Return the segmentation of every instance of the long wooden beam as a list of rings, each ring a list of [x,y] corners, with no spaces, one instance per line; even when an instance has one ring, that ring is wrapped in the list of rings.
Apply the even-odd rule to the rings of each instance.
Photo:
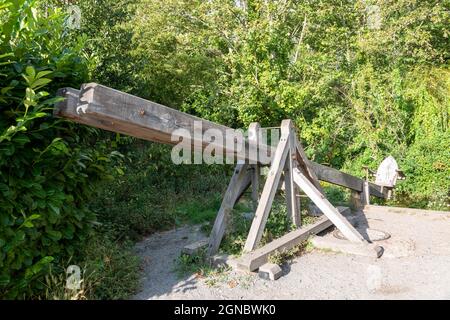
[[[292,231],[262,247],[245,254],[236,261],[238,269],[249,271],[253,271],[257,269],[268,261],[270,255],[276,252],[283,252],[291,249],[303,241],[307,240],[309,236],[319,233],[332,226],[332,222],[325,216],[322,216],[317,222]]]
[[[59,95],[68,98],[55,106],[54,116],[61,117],[80,123],[115,132],[133,136],[139,138],[166,144],[177,144],[180,140],[173,140],[172,135],[177,129],[181,129],[180,139],[184,137],[182,131],[194,138],[192,141],[194,150],[200,151],[212,141],[203,141],[203,133],[209,129],[214,129],[226,135],[226,131],[233,132],[231,128],[184,113],[153,102],[94,83],[83,84],[82,89],[64,88],[59,90]],[[335,169],[318,164],[310,161],[310,165],[319,180],[342,186],[359,192],[363,191],[363,180]],[[223,144],[217,144],[217,148],[222,148],[224,156],[229,153],[239,159],[249,161],[253,163],[261,163],[257,156],[248,150],[255,149],[249,147],[252,142],[246,141],[245,154],[242,154],[233,148]],[[370,183],[370,194],[382,198],[387,198],[387,191],[377,185]],[[269,155],[273,155],[276,149],[259,142],[257,148]],[[201,132],[195,133],[194,120],[202,124]]]
[[[325,166],[314,162],[310,161],[310,165],[311,165],[319,180],[324,181],[344,187],[345,187],[358,192],[362,192],[363,188],[364,180],[330,167]],[[377,185],[369,182],[369,191],[371,195],[381,198],[387,198],[387,189]]]

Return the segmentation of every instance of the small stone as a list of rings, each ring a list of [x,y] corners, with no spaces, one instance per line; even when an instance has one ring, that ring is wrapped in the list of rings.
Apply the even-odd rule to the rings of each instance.
[[[230,265],[230,259],[228,254],[219,254],[212,256],[210,259],[212,266],[217,267],[226,267]]]
[[[203,239],[191,244],[185,246],[182,250],[182,254],[193,255],[197,254],[202,249],[208,245],[208,239]]]
[[[259,268],[258,273],[259,277],[266,280],[270,280],[274,281],[280,278],[282,274],[282,269],[276,264],[269,263],[265,264]]]

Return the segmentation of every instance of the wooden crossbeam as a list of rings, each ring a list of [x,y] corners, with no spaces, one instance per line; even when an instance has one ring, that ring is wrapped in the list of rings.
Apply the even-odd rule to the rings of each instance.
[[[291,249],[305,240],[311,235],[319,233],[332,226],[332,222],[325,216],[322,216],[317,222],[295,230],[288,233],[280,238],[276,239],[262,247],[245,254],[236,261],[239,269],[249,271],[253,271],[257,269],[268,261],[270,255],[276,252],[282,252]]]
[[[344,187],[345,187],[358,192],[363,192],[364,180],[343,172],[330,167],[326,166],[310,161],[310,164],[318,179],[324,181]],[[387,190],[383,190],[381,186],[369,182],[369,190],[371,195],[381,198],[387,198]]]
[[[83,84],[79,94],[79,98],[77,102],[71,99],[57,105],[54,114],[60,117],[64,117],[74,121],[107,130],[133,136],[139,138],[165,144],[177,144],[182,139],[189,138],[194,151],[201,151],[209,145],[214,144],[217,149],[222,149],[223,154],[233,156],[237,159],[257,163],[257,158],[255,154],[249,152],[250,148],[248,141],[244,141],[245,154],[232,145],[221,141],[212,143],[203,136],[205,131],[212,129],[221,133],[224,138],[239,136],[238,132],[231,128],[190,115],[162,105],[94,83]],[[70,88],[65,88],[60,91],[61,96],[72,96],[76,91]],[[260,149],[270,155],[271,150],[270,146],[261,145],[252,149]],[[179,138],[174,140],[172,135],[176,132]],[[197,130],[196,124],[201,124],[201,131]]]

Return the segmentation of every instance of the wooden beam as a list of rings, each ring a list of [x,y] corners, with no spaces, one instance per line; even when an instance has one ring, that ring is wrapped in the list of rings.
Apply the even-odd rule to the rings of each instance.
[[[224,138],[228,137],[234,141],[234,137],[241,135],[236,130],[179,111],[123,92],[94,83],[83,84],[79,96],[79,100],[76,107],[62,107],[62,104],[55,107],[55,116],[64,117],[74,121],[107,130],[133,136],[139,138],[165,144],[177,144],[180,139],[172,139],[174,132],[182,139],[190,137],[194,150],[201,151],[212,142],[205,140],[203,134],[206,130],[213,129],[221,133]],[[234,155],[237,159],[251,161],[257,164],[257,154],[249,153],[250,147],[248,141],[244,141],[245,147],[245,154],[224,141],[217,141],[213,143],[226,154]],[[260,148],[265,149],[269,155],[271,147],[261,144]],[[197,125],[201,123],[201,128]]]
[[[216,217],[214,225],[210,235],[208,246],[208,256],[213,256],[218,250],[226,229],[229,216],[236,202],[248,186],[250,182],[250,179],[247,164],[238,164],[236,167],[230,182],[228,186],[222,201],[221,206]]]
[[[233,132],[231,128],[205,120],[132,95],[94,83],[83,84],[81,91],[71,88],[60,89],[59,94],[68,98],[55,106],[54,116],[61,117],[80,123],[115,132],[133,136],[139,138],[166,144],[176,144],[180,141],[171,139],[173,132],[178,129],[185,129],[190,137],[194,137],[194,120],[202,123],[202,133],[208,129],[214,129],[225,134],[227,129]],[[361,192],[363,180],[332,168],[309,161],[307,165],[313,170],[306,168],[311,178],[311,171],[315,174],[319,180],[335,184]],[[249,153],[251,145],[247,143],[245,147],[246,155],[239,155],[237,151],[222,144],[218,146],[226,153],[235,154],[237,158],[256,163],[261,163],[261,159],[257,159],[257,154]],[[369,183],[369,190],[371,195],[386,199],[388,191],[373,183]],[[258,142],[258,148],[263,152],[273,155],[276,149]],[[204,141],[201,134],[201,140],[192,139],[194,150],[198,145],[202,150],[210,141]],[[300,154],[299,161],[304,156]]]
[[[314,162],[310,161],[312,168],[317,176],[319,180],[327,182],[351,189],[359,192],[363,192],[363,186],[364,180],[330,167],[325,166]],[[371,195],[381,198],[387,198],[387,191],[380,186],[369,182],[369,190]]]
[[[256,211],[258,205],[259,195],[259,186],[260,170],[260,166],[256,163],[252,165],[253,171],[251,177],[252,192],[251,196],[252,200],[253,208]],[[254,149],[250,151],[258,155],[258,151],[255,147],[259,145],[261,135],[259,123],[255,122],[249,125],[248,133],[248,137],[250,144]]]
[[[351,208],[356,211],[362,209],[364,206],[362,196],[363,198],[363,196],[362,192],[351,190],[350,201]]]
[[[277,251],[282,252],[291,249],[305,240],[310,236],[318,233],[332,226],[332,222],[327,217],[323,216],[316,222],[296,230],[290,232],[283,236],[270,242],[267,245],[245,254],[238,259],[237,260],[237,268],[246,271],[253,271],[257,269],[262,265],[268,262],[269,256]]]
[[[58,102],[55,106],[53,110],[53,116],[58,117],[62,117],[79,122],[81,121],[77,121],[79,117],[76,113],[76,108],[78,104],[80,91],[76,89],[67,87],[69,88],[62,88],[57,90],[57,96],[65,97],[65,100]]]
[[[320,193],[304,174],[297,169],[294,169],[294,181],[317,206],[331,221],[342,233],[347,239],[353,242],[361,243],[365,243],[367,242],[359,232],[348,222],[346,218],[342,216],[336,208],[326,199],[324,195]]]
[[[276,193],[286,158],[289,150],[288,145],[288,141],[289,135],[283,134],[283,131],[280,140],[272,160],[272,164],[268,173],[267,177],[258,205],[244,248],[244,251],[248,252],[254,250],[258,244],[262,236],[272,204],[274,198]]]
[[[289,131],[284,134],[289,136],[289,149],[285,164],[284,175],[285,194],[286,198],[286,204],[288,216],[293,225],[297,227],[301,227],[301,219],[300,202],[297,196],[298,192],[298,188],[293,179],[293,169],[298,166],[297,157],[297,143],[295,135],[295,131],[292,123],[289,119],[288,125],[281,128],[282,132],[285,130]]]

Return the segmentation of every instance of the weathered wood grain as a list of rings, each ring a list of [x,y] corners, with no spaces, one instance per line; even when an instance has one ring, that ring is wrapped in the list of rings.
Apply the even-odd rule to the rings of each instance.
[[[298,188],[293,179],[293,169],[297,167],[298,163],[296,155],[297,153],[297,143],[296,139],[295,132],[292,122],[291,123],[290,119],[287,127],[282,127],[282,130],[288,130],[285,135],[289,134],[289,149],[287,157],[285,164],[284,173],[284,179],[286,202],[287,212],[288,216],[294,226],[301,227],[301,219],[300,202],[297,196],[298,192]]]
[[[258,205],[246,242],[244,246],[244,251],[248,252],[255,249],[259,242],[262,236],[272,204],[284,166],[289,149],[288,142],[289,135],[282,131],[281,137],[273,158],[271,167],[270,168]]]

